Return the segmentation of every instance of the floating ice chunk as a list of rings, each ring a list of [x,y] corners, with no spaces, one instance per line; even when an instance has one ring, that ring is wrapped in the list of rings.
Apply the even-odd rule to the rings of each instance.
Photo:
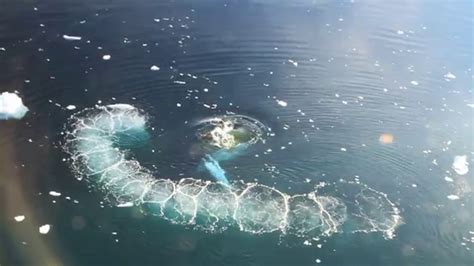
[[[293,60],[289,59],[288,62],[292,64],[296,67],[298,67],[298,62],[297,62]]]
[[[402,30],[397,30],[397,34],[402,35],[404,34],[404,31]]]
[[[159,71],[160,69],[158,66],[154,65],[150,67],[150,70],[155,71]]]
[[[469,164],[467,161],[467,156],[465,155],[458,155],[460,156],[455,156],[452,165],[452,169],[456,171],[456,173],[460,175],[464,175],[468,173],[469,169],[469,167],[468,169]]]
[[[6,48],[2,47],[0,47],[0,51],[6,51]]]
[[[276,100],[277,104],[281,106],[286,107],[288,105],[287,102],[280,100]]]
[[[347,149],[342,147],[342,148],[339,149],[342,151],[347,151]]]
[[[181,103],[177,103],[176,105],[177,107],[181,107],[182,106]]]
[[[50,191],[49,194],[50,195],[54,197],[58,197],[62,195],[60,194],[62,193],[54,191]]]
[[[48,224],[46,224],[39,227],[39,232],[42,234],[47,234],[50,230],[51,226]]]
[[[316,263],[319,263],[317,264],[321,263],[321,260],[320,259],[316,259]]]
[[[444,77],[446,81],[450,81],[451,80],[456,79],[456,77],[453,73],[449,72],[445,74]]]
[[[63,38],[68,41],[80,41],[82,38],[83,37],[77,36],[63,35]]]
[[[156,22],[160,22],[160,20],[161,19],[157,18],[153,20]]]
[[[68,110],[72,110],[76,109],[76,106],[74,105],[70,105],[66,106],[67,111]]]
[[[25,216],[23,215],[17,215],[19,216],[15,216],[14,218],[16,222],[21,222],[25,220]]]
[[[454,181],[451,177],[446,176],[445,175],[444,180],[448,182],[453,182]]]
[[[108,60],[112,59],[111,58],[111,55],[103,55],[102,59],[107,61]]]
[[[459,200],[460,199],[459,196],[455,195],[451,194],[453,195],[449,195],[446,197],[450,200]]]
[[[0,96],[0,120],[15,119],[19,119],[23,118],[26,113],[27,113],[28,109],[23,103],[22,99],[16,94],[15,93],[3,92]]]
[[[116,206],[120,208],[129,207],[133,207],[133,203],[131,202],[124,202],[126,203],[121,203]]]
[[[187,83],[184,81],[175,80],[174,82],[175,84],[179,84],[183,85]]]
[[[420,84],[416,81],[414,80],[410,82],[411,84],[415,86],[419,85]]]

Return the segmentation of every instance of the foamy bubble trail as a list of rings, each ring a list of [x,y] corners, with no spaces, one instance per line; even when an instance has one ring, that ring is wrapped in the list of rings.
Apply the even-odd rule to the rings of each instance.
[[[352,232],[381,232],[390,239],[401,222],[399,211],[386,195],[361,184],[350,182],[338,182],[331,194],[324,194],[324,187],[307,194],[289,195],[274,188],[256,183],[232,182],[230,186],[223,183],[187,178],[176,181],[154,177],[150,170],[142,166],[125,148],[134,146],[147,139],[147,118],[145,113],[130,105],[124,104],[116,104],[88,109],[74,115],[70,119],[70,131],[66,132],[65,150],[71,155],[72,167],[79,178],[83,178],[103,192],[111,203],[120,206],[138,205],[147,213],[158,216],[176,224],[191,225],[195,228],[215,232],[223,231],[230,227],[235,227],[243,231],[256,234],[276,231],[301,237],[311,237],[328,236],[343,229]],[[340,198],[335,196],[341,192]]]

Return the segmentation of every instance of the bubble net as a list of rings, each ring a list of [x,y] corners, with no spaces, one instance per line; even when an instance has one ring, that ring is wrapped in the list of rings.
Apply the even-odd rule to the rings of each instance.
[[[72,116],[65,137],[64,150],[71,155],[72,168],[79,179],[84,179],[97,189],[103,192],[107,200],[119,206],[140,206],[146,213],[155,215],[176,224],[190,225],[201,230],[216,232],[223,231],[230,227],[238,228],[243,231],[255,234],[275,232],[303,237],[311,237],[328,236],[342,231],[346,222],[351,225],[349,232],[382,232],[386,238],[391,238],[401,221],[398,209],[385,195],[366,186],[347,182],[343,184],[354,188],[355,193],[344,193],[345,197],[336,197],[332,195],[320,195],[317,190],[307,194],[289,195],[271,187],[256,183],[232,182],[230,186],[220,183],[191,178],[186,178],[175,181],[154,177],[151,171],[141,165],[126,148],[146,139],[147,117],[142,111],[130,105],[117,104],[87,109]]]

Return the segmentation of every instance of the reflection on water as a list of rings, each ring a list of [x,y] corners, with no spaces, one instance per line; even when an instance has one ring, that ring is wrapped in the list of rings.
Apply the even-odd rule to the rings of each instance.
[[[0,91],[18,91],[29,111],[21,121],[0,121],[0,178],[2,245],[0,260],[6,264],[149,264],[159,262],[164,265],[270,265],[359,264],[468,265],[472,263],[474,238],[472,110],[474,103],[472,95],[472,4],[468,1],[443,2],[409,1],[404,2],[352,1],[290,1],[252,0],[226,4],[219,1],[70,1],[66,3],[51,0],[38,3],[17,1],[3,5],[0,11]],[[219,164],[232,179],[262,184],[291,195],[306,193],[320,184],[356,179],[378,191],[383,191],[399,208],[405,224],[399,227],[393,240],[384,240],[381,234],[342,234],[312,239],[284,238],[274,234],[250,236],[234,230],[213,234],[173,225],[143,214],[136,208],[114,208],[86,182],[76,179],[69,166],[68,156],[61,150],[68,119],[74,112],[100,104],[128,103],[147,111],[151,130],[148,144],[134,149],[130,154],[155,175],[176,181],[185,177],[212,179],[198,167],[205,152],[195,145],[196,132],[190,124],[231,112],[255,118],[271,130],[264,143],[255,143],[242,154]]]

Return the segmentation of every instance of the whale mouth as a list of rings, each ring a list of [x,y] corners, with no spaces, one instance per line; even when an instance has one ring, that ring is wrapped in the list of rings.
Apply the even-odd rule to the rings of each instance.
[[[243,144],[254,144],[258,142],[265,142],[265,138],[269,130],[263,123],[256,119],[248,116],[232,114],[225,115],[201,120],[196,124],[197,128],[197,132],[196,135],[199,141],[205,145],[217,149],[225,149],[229,150]]]

